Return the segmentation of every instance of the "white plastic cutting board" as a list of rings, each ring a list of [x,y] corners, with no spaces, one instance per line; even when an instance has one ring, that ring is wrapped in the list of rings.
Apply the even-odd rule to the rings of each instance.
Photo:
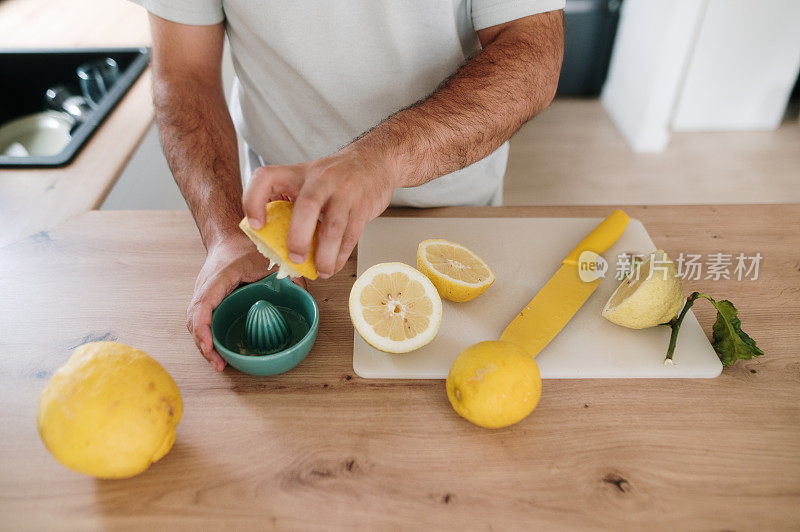
[[[589,218],[401,218],[381,217],[369,223],[358,245],[358,274],[379,262],[400,261],[415,267],[417,244],[426,238],[444,238],[466,245],[489,263],[496,275],[496,282],[478,299],[465,303],[454,303],[443,299],[443,317],[438,336],[425,347],[407,354],[387,354],[374,349],[355,334],[353,361],[354,371],[363,378],[445,379],[453,361],[463,349],[480,341],[498,339],[505,327],[530,300],[559,267],[562,259],[602,220]],[[677,343],[674,367],[665,367],[663,361],[671,332],[667,326],[635,331],[614,325],[601,317],[601,309],[620,282],[615,279],[618,254],[627,252],[647,254],[656,248],[640,221],[632,219],[623,236],[603,255],[609,263],[609,269],[599,287],[556,338],[536,358],[543,378],[713,378],[720,374],[722,365],[692,312],[686,316]]]

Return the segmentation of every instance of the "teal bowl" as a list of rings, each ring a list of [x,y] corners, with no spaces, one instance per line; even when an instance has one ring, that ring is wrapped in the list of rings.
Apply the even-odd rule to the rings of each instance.
[[[211,328],[214,346],[221,356],[233,367],[248,374],[260,376],[277,375],[288,371],[300,363],[310,351],[315,341],[319,325],[319,314],[317,304],[310,294],[287,278],[278,280],[275,273],[261,280],[241,287],[227,296],[213,312]],[[263,355],[247,354],[248,347],[245,337],[245,321],[249,310],[258,300],[265,300],[282,309],[293,328],[294,336],[288,347],[272,354]]]

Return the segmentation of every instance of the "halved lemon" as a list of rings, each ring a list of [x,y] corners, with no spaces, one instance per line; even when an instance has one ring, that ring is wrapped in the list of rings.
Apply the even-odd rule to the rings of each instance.
[[[486,262],[465,246],[443,239],[429,239],[421,242],[418,247],[417,256],[417,268],[433,282],[441,297],[456,302],[465,302],[476,298],[487,290],[495,279],[495,275]]]
[[[355,329],[364,340],[378,350],[393,353],[403,353],[412,351],[429,343],[437,335],[442,315],[442,305],[440,297],[430,280],[424,275],[412,267],[402,263],[392,262],[378,264],[366,270],[355,282],[350,292],[349,303],[350,316]]]
[[[266,203],[266,223],[262,228],[257,230],[250,225],[246,216],[240,223],[239,227],[253,242],[257,247],[258,251],[269,260],[269,270],[276,264],[279,268],[277,274],[278,278],[303,276],[312,280],[316,279],[318,275],[314,261],[319,223],[317,225],[313,238],[308,256],[303,263],[295,264],[288,259],[288,250],[287,241],[293,209],[293,202],[280,200]]]
[[[663,250],[656,250],[634,268],[632,273],[624,280],[611,296],[602,311],[602,316],[615,324],[634,329],[641,329],[667,323],[674,318],[682,308],[685,302],[682,293],[682,284],[675,265]]]

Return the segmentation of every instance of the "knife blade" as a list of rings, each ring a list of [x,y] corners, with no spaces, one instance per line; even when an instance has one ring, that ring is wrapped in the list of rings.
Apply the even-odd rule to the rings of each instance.
[[[502,333],[500,340],[516,344],[535,357],[563,328],[591,295],[601,282],[599,278],[587,282],[580,279],[580,258],[583,251],[590,251],[599,255],[604,252],[616,242],[623,233],[629,221],[629,217],[621,210],[617,209],[588,234],[563,261],[561,266],[530,302],[511,322]]]

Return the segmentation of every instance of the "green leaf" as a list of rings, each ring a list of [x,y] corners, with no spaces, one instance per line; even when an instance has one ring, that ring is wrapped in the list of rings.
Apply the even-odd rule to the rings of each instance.
[[[747,360],[755,356],[760,356],[765,353],[757,346],[755,341],[741,329],[741,322],[738,317],[738,309],[728,300],[716,301],[707,295],[694,292],[687,298],[687,302],[677,318],[669,323],[672,330],[669,346],[665,360],[665,364],[670,365],[672,361],[678,333],[685,315],[699,297],[709,300],[715,307],[717,311],[717,317],[712,329],[712,346],[717,353],[723,365],[733,365],[738,359]]]
[[[713,339],[712,346],[719,355],[723,365],[733,365],[738,359],[748,360],[755,356],[759,356],[765,354],[751,337],[741,329],[741,324],[736,307],[728,299],[716,302],[708,298],[715,306],[717,310],[717,318],[713,326]]]

